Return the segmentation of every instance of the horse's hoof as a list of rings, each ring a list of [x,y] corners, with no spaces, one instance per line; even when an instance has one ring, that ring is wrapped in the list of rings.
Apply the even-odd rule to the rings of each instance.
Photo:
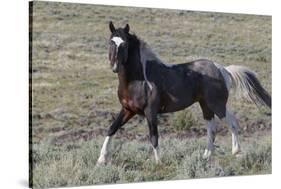
[[[243,154],[241,150],[240,149],[234,152],[236,153],[233,153],[232,151],[233,156],[236,156],[234,157],[239,158],[243,156]]]
[[[97,166],[106,165],[106,162],[104,161],[97,161],[96,164]]]
[[[156,163],[158,165],[162,164],[162,162],[159,158],[158,160],[157,158]]]
[[[105,157],[100,157],[97,161],[96,165],[106,165],[108,161],[107,161]]]
[[[235,155],[236,158],[240,158],[243,157],[243,154],[240,152],[236,154]]]
[[[240,153],[241,151],[240,147],[235,147],[237,148],[233,148],[232,151],[232,155],[236,155]]]

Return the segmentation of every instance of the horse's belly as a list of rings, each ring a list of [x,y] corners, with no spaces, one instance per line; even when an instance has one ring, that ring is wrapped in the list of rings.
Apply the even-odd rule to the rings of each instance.
[[[164,113],[173,112],[177,111],[182,110],[193,104],[195,102],[192,96],[188,95],[182,95],[178,97],[175,97],[175,96],[164,99],[161,104],[159,111],[159,113]]]

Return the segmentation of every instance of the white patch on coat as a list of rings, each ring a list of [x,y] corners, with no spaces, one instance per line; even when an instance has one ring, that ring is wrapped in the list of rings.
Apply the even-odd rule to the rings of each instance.
[[[146,43],[142,40],[140,40],[140,53],[141,61],[143,69],[143,72],[144,78],[148,85],[151,91],[153,89],[152,85],[148,78],[147,77],[146,71],[147,65],[146,67],[147,61],[153,61],[157,62],[157,63],[165,66],[170,68],[174,66],[174,64],[167,64],[163,63],[151,49],[147,43]]]
[[[98,159],[97,163],[100,164],[104,164],[108,162],[109,154],[109,146],[111,141],[111,137],[109,136],[106,137],[104,142],[100,153],[100,157]]]
[[[229,72],[221,65],[217,63],[214,63],[221,73],[223,77],[228,91],[230,90],[232,83],[232,82]]]

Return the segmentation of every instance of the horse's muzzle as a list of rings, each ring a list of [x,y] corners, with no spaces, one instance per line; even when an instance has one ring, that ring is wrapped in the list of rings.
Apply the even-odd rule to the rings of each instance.
[[[119,72],[118,71],[118,68],[117,63],[114,63],[112,67],[112,71],[115,73]]]

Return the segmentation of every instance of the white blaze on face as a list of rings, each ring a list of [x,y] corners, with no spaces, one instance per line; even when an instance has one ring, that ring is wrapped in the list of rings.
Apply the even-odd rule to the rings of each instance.
[[[117,48],[116,49],[116,56],[118,53],[118,49],[120,45],[120,44],[124,43],[124,40],[122,38],[118,37],[114,37],[110,40],[112,41],[116,44]],[[117,69],[117,65],[115,61],[113,67],[113,70],[116,70]]]
[[[114,37],[111,39],[117,46],[117,50],[120,45],[121,44],[125,41],[121,38],[119,37]]]
[[[223,66],[219,64],[214,62],[214,63],[221,73],[223,77],[228,91],[230,90],[232,84],[231,81],[232,83],[230,76],[228,72]]]

